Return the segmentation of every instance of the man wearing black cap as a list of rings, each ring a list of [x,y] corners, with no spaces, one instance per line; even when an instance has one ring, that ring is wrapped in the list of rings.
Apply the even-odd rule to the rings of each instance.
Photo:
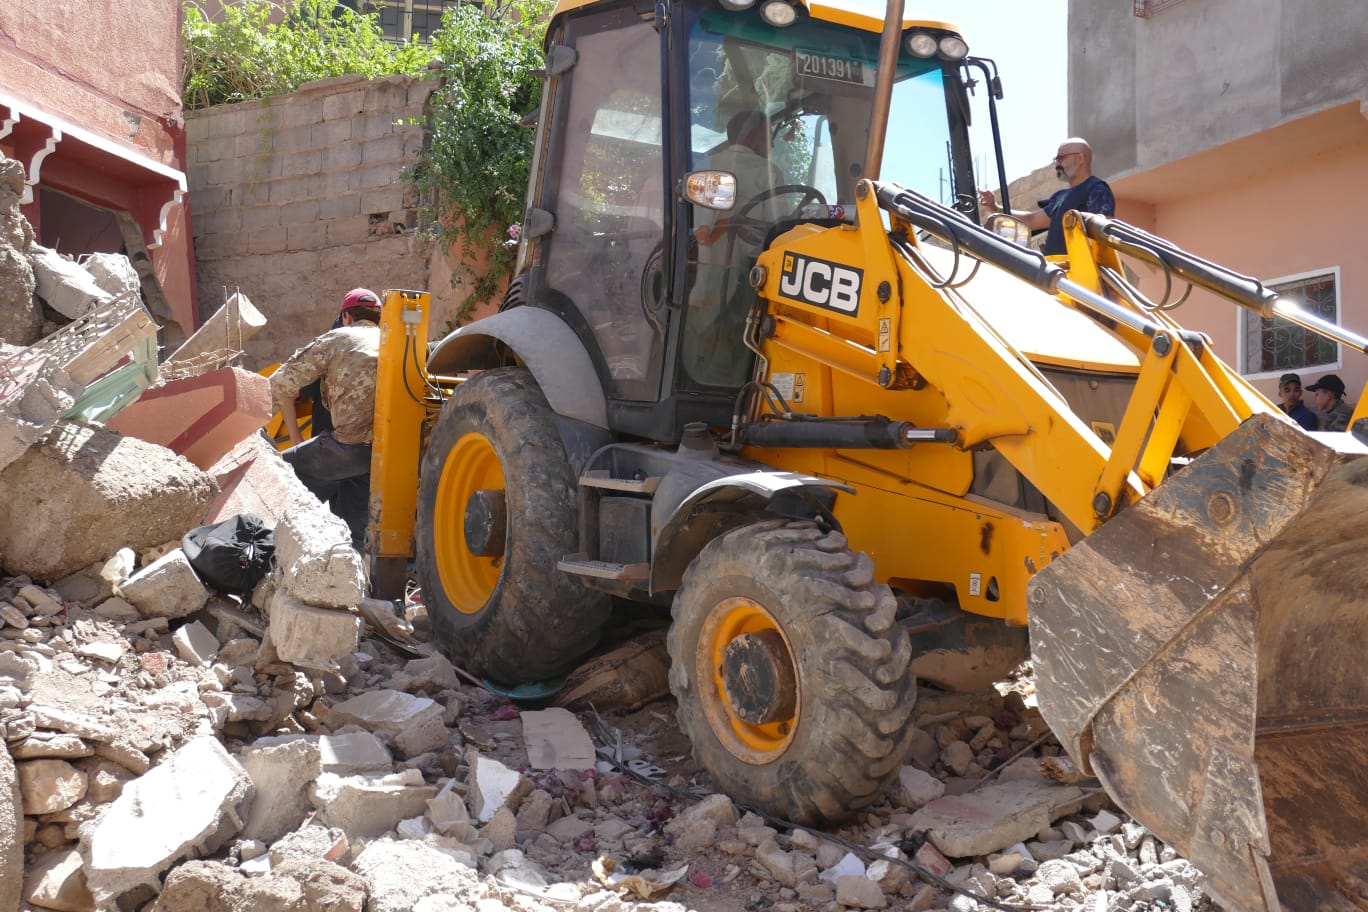
[[[1316,413],[1302,401],[1302,386],[1299,375],[1295,373],[1284,373],[1279,381],[1280,409],[1305,429],[1310,431],[1319,430],[1319,419]]]
[[[1314,405],[1321,418],[1320,429],[1328,431],[1346,431],[1353,412],[1352,407],[1343,400],[1345,386],[1342,380],[1335,374],[1327,374],[1305,389],[1315,394]]]

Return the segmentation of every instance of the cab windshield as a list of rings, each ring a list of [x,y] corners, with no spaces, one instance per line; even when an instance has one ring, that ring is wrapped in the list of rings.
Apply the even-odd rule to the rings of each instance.
[[[750,358],[742,343],[750,293],[746,278],[772,227],[791,218],[852,218],[856,183],[863,174],[880,36],[804,18],[781,30],[765,24],[755,9],[737,12],[714,8],[703,12],[692,25],[688,46],[690,171],[719,170],[734,173],[737,183],[734,207],[723,212],[693,207],[692,235],[697,253],[684,334],[682,366],[694,386],[734,387],[749,379]],[[951,131],[947,102],[947,72],[940,61],[905,56],[899,63],[880,177],[947,201],[953,198],[955,183],[951,170]]]

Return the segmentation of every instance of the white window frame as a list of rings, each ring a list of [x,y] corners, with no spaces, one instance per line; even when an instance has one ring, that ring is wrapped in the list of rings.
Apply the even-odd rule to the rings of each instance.
[[[1293,369],[1251,372],[1247,370],[1247,354],[1245,340],[1245,310],[1239,307],[1235,315],[1235,326],[1237,363],[1241,375],[1250,380],[1276,379],[1288,370],[1316,374],[1338,370],[1343,366],[1342,345],[1335,343],[1336,356],[1332,361]],[[1329,266],[1262,281],[1265,286],[1272,287],[1299,281],[1326,276],[1334,277],[1335,309],[1334,322],[1340,325],[1343,309],[1343,299],[1340,266]]]

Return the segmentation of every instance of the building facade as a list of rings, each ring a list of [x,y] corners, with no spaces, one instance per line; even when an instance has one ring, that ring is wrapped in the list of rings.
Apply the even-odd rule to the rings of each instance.
[[[1150,230],[1203,257],[1255,277],[1330,320],[1368,336],[1368,262],[1357,225],[1368,204],[1368,25],[1360,0],[1113,0],[1071,0],[1069,14],[1069,120],[1071,133],[1088,138],[1095,151],[1095,172],[1110,181],[1118,199],[1118,217]],[[1341,375],[1355,403],[1368,380],[1368,358],[1277,320],[1268,320],[1196,291],[1176,315],[1182,323],[1211,335],[1219,354],[1276,401],[1276,380],[1286,370],[1301,373],[1304,385],[1327,372]],[[1154,276],[1144,286],[1157,294],[1163,282]]]
[[[92,252],[124,252],[141,272],[146,302],[164,325],[162,345],[172,345],[198,324],[185,167],[185,136],[181,103],[181,0],[121,0],[117,3],[76,3],[71,0],[30,0],[0,4],[0,151],[24,164],[28,182],[21,210],[34,227],[38,243],[75,257]]]

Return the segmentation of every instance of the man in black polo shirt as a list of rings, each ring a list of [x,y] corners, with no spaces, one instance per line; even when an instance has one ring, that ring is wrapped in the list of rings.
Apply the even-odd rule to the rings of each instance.
[[[1092,174],[1092,150],[1086,140],[1074,136],[1061,143],[1053,161],[1057,176],[1068,183],[1068,187],[1039,202],[1040,208],[1030,212],[1013,210],[1011,214],[1022,220],[1032,231],[1047,230],[1043,251],[1047,256],[1067,254],[1062,226],[1062,216],[1066,211],[1077,210],[1112,217],[1115,212],[1115,199],[1109,185]],[[980,204],[996,212],[997,205],[994,193],[985,189],[980,194]]]

